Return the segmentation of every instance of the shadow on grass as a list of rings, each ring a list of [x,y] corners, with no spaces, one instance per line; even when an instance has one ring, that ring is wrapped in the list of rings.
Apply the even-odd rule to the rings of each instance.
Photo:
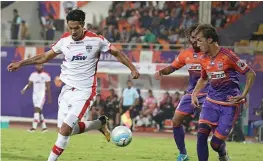
[[[47,160],[47,158],[42,156],[23,156],[23,154],[7,153],[3,153],[2,151],[2,155],[1,157],[2,161],[8,160],[12,161],[10,160],[14,161],[12,160],[16,161],[14,160],[21,161],[40,161]]]

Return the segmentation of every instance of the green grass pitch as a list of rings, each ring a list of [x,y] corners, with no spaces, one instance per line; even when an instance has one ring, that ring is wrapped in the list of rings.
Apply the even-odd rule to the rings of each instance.
[[[71,137],[70,143],[67,148],[59,159],[61,161],[176,161],[176,157],[178,153],[172,137],[168,138],[138,136],[134,136],[132,143],[128,146],[123,148],[115,146],[114,144],[106,142],[106,141],[102,135],[98,133],[89,133]],[[22,129],[1,129],[2,140],[1,145],[2,146],[1,157],[2,161],[46,161],[52,147],[56,139],[57,135],[55,131],[51,131],[47,133],[43,134],[39,132],[29,133]],[[263,145],[261,144],[227,143],[231,160],[232,161],[263,161]],[[190,157],[190,161],[198,161],[196,151],[196,141],[187,139],[186,142],[187,149]],[[210,156],[209,161],[217,161],[217,154],[210,149]]]

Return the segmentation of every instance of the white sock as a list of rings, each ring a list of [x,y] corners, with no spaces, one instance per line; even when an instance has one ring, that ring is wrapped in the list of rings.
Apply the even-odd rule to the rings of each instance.
[[[58,132],[58,137],[56,142],[51,151],[49,156],[48,161],[56,161],[57,159],[62,153],[68,144],[69,142],[70,136],[64,136],[59,133]]]
[[[90,121],[78,122],[78,123],[74,128],[71,135],[82,134],[80,133],[88,132],[88,131],[96,129],[96,130],[100,129],[102,125],[100,120],[92,120],[94,121]]]
[[[39,122],[39,117],[40,117],[39,113],[34,113],[33,123],[32,124],[32,128],[36,129]]]
[[[46,129],[47,128],[44,118],[44,116],[41,112],[40,118],[42,125],[42,129]]]

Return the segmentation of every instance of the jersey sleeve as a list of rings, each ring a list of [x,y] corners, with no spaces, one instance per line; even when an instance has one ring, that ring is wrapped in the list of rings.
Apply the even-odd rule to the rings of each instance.
[[[232,65],[230,66],[233,68],[241,74],[244,74],[250,70],[250,68],[247,64],[247,63],[240,59],[235,53],[231,51],[228,58],[227,62]]]
[[[33,82],[34,80],[34,74],[32,73],[29,78],[29,81]]]
[[[102,52],[106,52],[110,50],[111,43],[105,38],[102,36],[100,36],[102,40],[101,43],[100,49]]]
[[[47,72],[45,75],[45,82],[50,82],[51,80],[51,78],[49,74]]]
[[[203,67],[202,65],[201,70],[201,78],[206,80],[207,78],[208,80],[208,76],[206,71]]]
[[[173,67],[177,69],[179,69],[185,65],[185,61],[186,55],[185,57],[185,52],[183,51],[184,52],[180,52],[176,59],[175,59],[171,65]]]

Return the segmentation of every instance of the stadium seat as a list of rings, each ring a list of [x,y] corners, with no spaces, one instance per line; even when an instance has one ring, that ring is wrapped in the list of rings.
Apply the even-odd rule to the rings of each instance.
[[[257,51],[262,52],[263,52],[263,41],[259,41],[258,48],[257,46]]]
[[[257,49],[258,45],[259,42],[257,41],[252,41],[254,40],[250,41],[250,47],[254,49],[254,50]]]
[[[241,40],[240,43],[241,46],[249,46],[249,40]]]
[[[254,34],[259,35],[263,35],[263,24],[260,24],[258,28],[258,31],[256,32],[254,32]]]

